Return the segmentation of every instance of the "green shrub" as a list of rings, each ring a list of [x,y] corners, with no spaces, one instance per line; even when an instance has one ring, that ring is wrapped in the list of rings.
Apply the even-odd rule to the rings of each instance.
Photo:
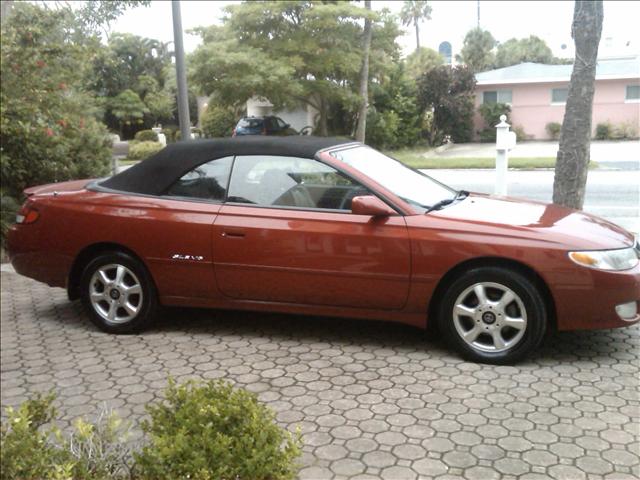
[[[596,127],[595,138],[599,140],[607,140],[612,139],[612,135],[613,131],[612,126],[608,121],[604,123],[598,123]]]
[[[172,143],[176,140],[174,140],[175,130],[168,128],[164,128],[163,127],[162,132],[165,136],[167,144]]]
[[[617,139],[634,139],[638,138],[638,130],[636,126],[631,122],[624,122],[613,127],[612,138]]]
[[[379,112],[373,107],[368,110],[367,118],[366,143],[375,148],[396,148],[398,141],[398,130],[400,126],[400,119],[395,111],[390,110]]]
[[[516,133],[516,138],[517,142],[519,142],[524,141],[528,139],[528,136],[525,131],[523,127],[519,125],[514,125],[511,130]]]
[[[546,124],[545,128],[547,133],[551,139],[556,140],[558,139],[561,131],[561,124],[557,122],[550,122]]]
[[[128,430],[114,414],[101,416],[96,424],[90,423],[80,419],[75,422],[74,430],[69,438],[65,438],[58,427],[53,422],[57,413],[53,405],[55,395],[50,393],[46,395],[36,394],[34,398],[26,401],[16,410],[8,407],[7,412],[8,420],[1,426],[0,443],[0,466],[3,479],[84,480],[94,479],[101,480],[125,478],[129,469],[126,463],[130,453],[126,447]]]
[[[491,142],[495,143],[496,141],[496,129],[487,127],[478,132],[479,138],[481,143],[491,143]]]
[[[483,103],[478,110],[484,120],[485,126],[479,133],[481,142],[496,142],[496,130],[495,126],[501,122],[500,117],[502,115],[507,115],[507,123],[510,123],[510,118],[511,108],[508,104],[498,103]]]
[[[147,436],[148,442],[139,454],[134,454],[136,475],[144,479],[173,479],[177,478],[210,479],[259,480],[293,479],[297,471],[296,459],[300,454],[300,439],[275,424],[273,412],[258,402],[254,394],[240,389],[235,389],[226,381],[213,381],[206,383],[189,382],[179,386],[170,380],[165,402],[146,407],[151,420],[143,422],[142,427]]]
[[[139,161],[143,160],[156,153],[164,148],[161,144],[157,142],[144,141],[142,142],[129,142],[129,150],[127,155],[126,160],[133,161]]]
[[[16,214],[20,207],[17,201],[13,197],[6,195],[4,191],[0,189],[0,245],[4,247],[4,242],[6,234],[10,226],[14,223]]]
[[[237,122],[237,120],[233,111],[227,108],[210,105],[203,114],[201,120],[202,130],[205,137],[209,138],[230,137]]]
[[[157,142],[158,140],[158,135],[152,130],[149,129],[145,130],[141,130],[136,133],[134,137],[135,140],[141,142]]]

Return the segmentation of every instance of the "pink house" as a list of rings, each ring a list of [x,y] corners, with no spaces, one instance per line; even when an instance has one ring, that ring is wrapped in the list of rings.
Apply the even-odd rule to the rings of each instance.
[[[479,131],[486,126],[477,110],[482,103],[506,103],[511,105],[511,124],[522,127],[530,139],[550,139],[545,126],[552,122],[562,123],[563,119],[572,65],[551,65],[531,63],[524,63],[517,65],[476,74],[476,111],[474,121],[475,131]],[[624,126],[637,136],[640,131],[640,57],[616,59],[603,59],[598,61],[592,121],[594,132],[597,124],[607,122],[616,127]]]

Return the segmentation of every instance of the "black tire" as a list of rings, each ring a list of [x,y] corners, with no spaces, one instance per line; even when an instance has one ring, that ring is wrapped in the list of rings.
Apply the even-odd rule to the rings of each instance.
[[[544,337],[548,321],[547,311],[540,290],[535,284],[519,271],[500,267],[480,267],[467,271],[456,278],[446,291],[438,310],[438,326],[448,343],[466,359],[476,362],[501,365],[513,364],[522,359],[538,347]],[[511,297],[503,296],[509,291],[517,297],[502,308],[500,301]],[[482,284],[480,291],[489,301],[481,303],[474,289]],[[472,313],[469,315],[456,308],[456,304],[468,307]],[[463,334],[468,334],[468,340],[463,339]],[[510,327],[516,324],[519,328]],[[473,304],[476,297],[477,305]],[[515,321],[516,318],[524,321]]]
[[[87,264],[82,275],[80,285],[82,302],[89,315],[92,322],[103,331],[115,334],[125,334],[136,333],[147,327],[151,322],[156,314],[158,307],[157,295],[154,283],[148,271],[142,263],[128,254],[121,252],[107,252],[99,255]],[[111,280],[110,275],[115,275],[112,284],[95,277],[101,271],[107,274],[107,279]],[[92,301],[92,292],[98,296],[103,292],[104,300]],[[124,272],[120,283],[116,283],[117,276],[120,271]],[[114,320],[109,320],[108,316],[111,312],[112,304],[114,309]],[[133,293],[126,293],[130,288]],[[132,288],[139,285],[140,289]],[[124,267],[121,271],[117,267]],[[114,290],[119,293],[112,293]],[[139,289],[140,294],[136,293]]]

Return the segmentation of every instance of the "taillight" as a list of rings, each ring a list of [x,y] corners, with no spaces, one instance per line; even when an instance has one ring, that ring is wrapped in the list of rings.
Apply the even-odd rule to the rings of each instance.
[[[40,215],[37,209],[34,208],[31,204],[27,202],[23,205],[19,211],[16,216],[16,224],[20,224],[24,225],[27,224],[31,224],[37,221]]]

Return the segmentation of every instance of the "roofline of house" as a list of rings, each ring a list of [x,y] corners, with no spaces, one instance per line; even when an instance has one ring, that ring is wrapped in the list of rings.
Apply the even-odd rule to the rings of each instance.
[[[512,79],[490,80],[485,80],[477,81],[476,85],[480,86],[501,85],[514,84],[541,83],[568,83],[570,80],[570,76],[566,77],[550,77],[532,78]],[[624,75],[597,75],[595,79],[597,80],[614,80],[635,79],[640,80],[640,75],[636,74],[626,74]]]

